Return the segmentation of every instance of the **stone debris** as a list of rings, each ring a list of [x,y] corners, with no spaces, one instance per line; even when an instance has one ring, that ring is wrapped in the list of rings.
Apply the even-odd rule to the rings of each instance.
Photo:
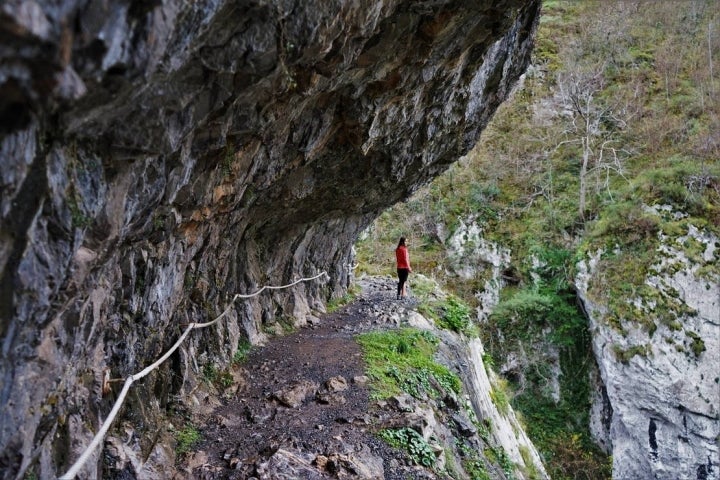
[[[316,395],[316,399],[319,403],[327,405],[342,405],[347,402],[346,398],[341,394],[337,393],[325,392],[318,392]]]
[[[457,414],[452,415],[452,419],[455,423],[461,435],[465,437],[471,437],[477,433],[477,428],[464,416]]]
[[[288,388],[274,392],[272,396],[281,403],[286,406],[292,408],[296,408],[302,404],[305,401],[306,397],[316,392],[318,388],[318,384],[308,380],[303,380],[293,385]]]
[[[336,376],[331,378],[325,382],[325,386],[329,392],[339,392],[344,391],[348,389],[348,383],[346,379],[342,376]]]
[[[451,464],[460,469],[465,457],[458,450],[459,443],[474,451],[483,451],[489,444],[478,436],[478,429],[468,415],[467,402],[431,376],[427,380],[433,395],[419,393],[417,398],[405,393],[395,395],[384,401],[369,401],[368,376],[362,374],[362,358],[354,338],[357,333],[373,329],[372,323],[389,311],[398,315],[405,326],[414,310],[399,307],[395,299],[381,297],[382,287],[367,295],[373,302],[364,302],[365,296],[333,318],[335,323],[306,329],[293,336],[275,339],[255,362],[252,354],[245,365],[250,375],[256,375],[255,382],[248,382],[244,398],[236,400],[239,410],[232,405],[218,415],[212,446],[226,438],[237,445],[209,456],[209,465],[196,466],[193,472],[199,478],[285,479],[344,478],[376,480],[438,479],[437,473]],[[417,434],[411,454],[382,442],[376,434],[383,430],[412,431]],[[458,368],[468,368],[467,359],[461,356],[453,361],[447,353],[438,356]],[[484,467],[492,478],[502,478],[501,468],[485,460]],[[433,469],[416,464],[419,451],[432,457]],[[361,309],[378,314],[376,318],[356,313]],[[461,343],[455,343],[449,352],[461,353]],[[492,417],[493,428],[499,429],[503,422]],[[364,292],[372,291],[365,282],[361,282]],[[432,329],[434,335],[444,335],[440,330]],[[384,326],[392,329],[392,322],[384,322]],[[220,467],[211,458],[219,459]]]

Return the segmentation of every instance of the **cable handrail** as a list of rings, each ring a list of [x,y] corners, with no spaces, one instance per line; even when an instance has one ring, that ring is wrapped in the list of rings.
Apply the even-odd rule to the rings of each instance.
[[[327,275],[326,270],[313,277],[304,277],[286,285],[276,286],[266,285],[251,294],[235,294],[232,300],[220,315],[211,321],[204,323],[190,323],[176,342],[166,353],[153,363],[139,372],[128,376],[118,397],[109,414],[89,445],[78,459],[67,472],[58,479],[60,480],[73,480],[77,474],[103,439],[113,421],[117,415],[132,384],[147,375],[167,360],[184,341],[192,330],[208,327],[215,324],[229,312],[236,300],[252,298],[267,290],[277,290],[289,288],[299,283],[314,280]]]

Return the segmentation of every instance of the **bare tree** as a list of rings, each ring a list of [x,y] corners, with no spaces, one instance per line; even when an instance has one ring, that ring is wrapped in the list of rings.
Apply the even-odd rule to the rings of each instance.
[[[603,64],[590,69],[579,68],[558,76],[557,82],[559,102],[563,109],[561,115],[568,120],[563,133],[566,138],[561,144],[578,143],[581,147],[581,162],[579,176],[579,194],[578,213],[580,218],[584,220],[587,209],[587,200],[588,180],[590,175],[604,170],[607,179],[604,186],[609,186],[609,172],[622,173],[621,157],[617,154],[623,150],[611,146],[618,141],[612,138],[618,131],[625,127],[626,123],[618,113],[619,109],[598,97],[604,88]],[[610,160],[607,160],[606,150],[611,151]]]

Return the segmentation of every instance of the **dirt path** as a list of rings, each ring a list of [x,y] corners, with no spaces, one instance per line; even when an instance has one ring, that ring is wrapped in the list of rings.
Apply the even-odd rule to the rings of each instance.
[[[203,441],[187,459],[186,468],[189,478],[214,479],[247,479],[382,478],[390,479],[429,478],[425,471],[411,464],[405,454],[386,445],[373,434],[379,424],[388,422],[387,404],[379,406],[371,402],[360,349],[353,337],[361,332],[394,327],[413,305],[412,301],[397,302],[394,298],[394,281],[376,279],[360,283],[364,291],[355,302],[331,314],[325,315],[317,326],[307,327],[285,336],[273,339],[267,346],[252,349],[243,367],[246,383],[240,386],[235,396],[225,400],[207,419],[201,430]]]

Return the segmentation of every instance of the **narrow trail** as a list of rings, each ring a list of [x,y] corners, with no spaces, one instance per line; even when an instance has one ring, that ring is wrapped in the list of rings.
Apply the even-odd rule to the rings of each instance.
[[[342,478],[388,479],[429,478],[427,471],[413,465],[404,453],[388,446],[374,435],[378,425],[392,424],[393,406],[385,402],[371,402],[360,349],[354,338],[358,333],[397,327],[416,304],[412,299],[395,301],[395,282],[390,278],[372,278],[358,281],[363,291],[355,301],[333,313],[324,315],[317,325],[304,327],[293,333],[272,339],[266,346],[253,348],[243,366],[243,382],[231,398],[226,398],[204,421],[201,431],[203,440],[185,460],[184,468],[188,478],[211,479],[309,479]]]

